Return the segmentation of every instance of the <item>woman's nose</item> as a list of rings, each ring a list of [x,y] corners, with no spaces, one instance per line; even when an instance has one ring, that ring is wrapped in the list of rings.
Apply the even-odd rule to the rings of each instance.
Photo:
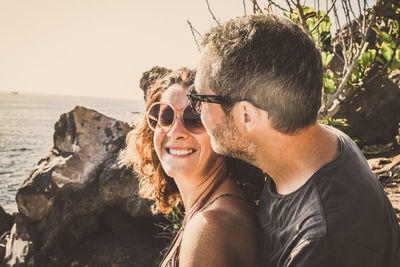
[[[175,139],[184,139],[188,137],[189,133],[188,131],[183,124],[183,123],[180,117],[177,117],[172,127],[169,131],[167,135],[172,138]]]

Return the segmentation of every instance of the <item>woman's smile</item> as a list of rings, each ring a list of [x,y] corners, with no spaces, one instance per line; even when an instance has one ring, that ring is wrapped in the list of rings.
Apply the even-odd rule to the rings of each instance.
[[[183,148],[170,147],[166,147],[166,150],[168,154],[179,157],[185,157],[189,156],[195,152],[197,151],[195,149]]]

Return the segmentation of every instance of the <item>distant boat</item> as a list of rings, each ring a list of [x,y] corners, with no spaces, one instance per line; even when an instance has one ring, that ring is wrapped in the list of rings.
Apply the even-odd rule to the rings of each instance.
[[[16,91],[12,91],[11,94],[16,95],[20,94]]]

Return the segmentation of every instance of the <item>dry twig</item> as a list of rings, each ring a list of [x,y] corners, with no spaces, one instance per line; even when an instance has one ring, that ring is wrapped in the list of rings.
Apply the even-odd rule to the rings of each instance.
[[[258,11],[262,13],[263,12],[259,5],[258,6],[257,0],[252,0],[253,6],[253,13],[256,14],[257,12]]]
[[[296,5],[297,8],[299,12],[300,21],[303,28],[307,33],[308,31],[308,27],[306,22],[306,18],[305,18],[302,6],[300,2],[300,0],[297,0]]]
[[[195,34],[196,32],[201,38],[201,34],[194,28],[189,20],[187,20],[187,22],[189,26],[192,33],[192,35],[196,43],[196,45],[198,49],[198,50],[201,54],[201,51],[200,46],[196,37]]]
[[[274,3],[276,2],[272,0],[268,0],[268,3],[274,6],[282,11],[286,12],[290,12],[289,10],[283,7],[276,3]]]
[[[215,17],[210,7],[208,0],[206,0],[206,1],[208,8],[209,11],[213,18],[215,22],[219,25],[220,23]]]

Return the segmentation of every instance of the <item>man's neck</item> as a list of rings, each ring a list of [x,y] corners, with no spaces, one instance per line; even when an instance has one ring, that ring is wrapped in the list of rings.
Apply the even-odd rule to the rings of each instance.
[[[295,191],[307,182],[315,172],[319,170],[322,166],[336,158],[339,151],[337,136],[322,125],[316,124],[301,130],[297,135],[289,135],[283,134],[274,130],[261,140],[265,141],[260,146],[260,152],[257,156],[257,165],[272,177],[276,186],[277,193],[285,195]],[[271,140],[266,144],[265,140]]]

